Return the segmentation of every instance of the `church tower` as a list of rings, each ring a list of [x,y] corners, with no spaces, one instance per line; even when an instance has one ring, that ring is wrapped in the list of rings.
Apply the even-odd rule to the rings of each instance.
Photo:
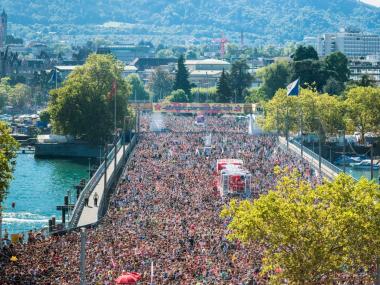
[[[0,48],[5,47],[7,35],[7,15],[4,9],[0,17]]]

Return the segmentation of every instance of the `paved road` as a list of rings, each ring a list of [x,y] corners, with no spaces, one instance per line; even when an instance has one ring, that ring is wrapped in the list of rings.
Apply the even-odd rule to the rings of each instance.
[[[89,198],[89,202],[88,206],[84,206],[83,210],[79,219],[77,227],[88,225],[94,223],[98,221],[98,212],[99,208],[94,205],[94,196],[96,192],[98,194],[98,207],[102,198],[104,193],[104,180],[105,178],[103,174],[98,183],[91,194]],[[110,180],[111,176],[113,173],[115,164],[113,159],[107,169],[107,184]],[[123,147],[121,147],[117,155],[117,165],[123,157]]]

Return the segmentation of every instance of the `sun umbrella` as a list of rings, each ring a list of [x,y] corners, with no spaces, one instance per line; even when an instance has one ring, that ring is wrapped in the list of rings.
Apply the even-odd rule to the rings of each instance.
[[[116,279],[116,284],[136,284],[137,281],[141,279],[141,275],[140,274],[135,272],[130,272],[132,273],[124,273]]]

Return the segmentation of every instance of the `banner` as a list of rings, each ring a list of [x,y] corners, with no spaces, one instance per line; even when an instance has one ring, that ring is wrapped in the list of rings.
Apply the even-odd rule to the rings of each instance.
[[[209,103],[181,103],[165,102],[160,103],[153,103],[153,112],[171,113],[175,113],[180,114],[180,113],[207,114],[240,114],[244,113],[244,104],[231,104]]]
[[[151,111],[152,109],[152,104],[151,102],[147,102],[139,103],[130,102],[129,104],[132,108],[136,110],[139,109],[143,111]]]

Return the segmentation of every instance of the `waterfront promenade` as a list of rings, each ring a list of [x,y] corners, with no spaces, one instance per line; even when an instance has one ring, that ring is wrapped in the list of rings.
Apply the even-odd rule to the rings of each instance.
[[[102,175],[91,194],[90,193],[89,199],[88,206],[84,206],[77,224],[77,228],[95,223],[98,221],[98,214],[100,207],[102,201],[105,193],[105,179],[107,179],[107,185],[110,185],[114,177],[113,177],[115,170],[115,159],[113,159],[108,166],[106,172],[107,178],[104,173]],[[117,153],[116,158],[116,171],[118,166],[124,159],[123,147],[120,148]],[[94,198],[97,194],[98,198],[97,206],[95,206]]]

